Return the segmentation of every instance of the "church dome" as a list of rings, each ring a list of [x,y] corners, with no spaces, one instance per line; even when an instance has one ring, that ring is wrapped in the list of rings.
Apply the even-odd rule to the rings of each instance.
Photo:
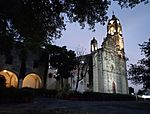
[[[118,34],[122,36],[122,29],[119,19],[113,14],[111,19],[108,21],[107,30],[107,34],[112,35]]]

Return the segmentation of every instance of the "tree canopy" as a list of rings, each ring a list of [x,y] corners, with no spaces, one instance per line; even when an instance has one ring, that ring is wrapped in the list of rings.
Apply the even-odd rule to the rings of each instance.
[[[4,39],[6,38],[6,36],[10,38],[9,41],[16,40],[18,40],[27,44],[40,46],[45,44],[46,43],[51,43],[52,39],[59,38],[61,35],[61,31],[66,29],[65,28],[66,21],[73,22],[77,22],[84,28],[85,24],[88,24],[90,29],[94,29],[96,23],[101,23],[103,26],[107,20],[107,13],[108,9],[111,4],[111,0],[0,0],[0,35],[1,45],[3,45],[7,46]],[[122,7],[131,7],[131,8],[142,2],[146,3],[149,1],[147,0],[112,0],[118,2],[118,4]]]
[[[137,64],[131,64],[129,70],[128,69],[129,78],[133,83],[134,84],[143,84],[143,89],[150,89],[150,37],[148,41],[149,42],[145,42],[141,45],[140,45],[142,53],[144,56],[144,58],[140,60],[139,60]]]
[[[74,69],[75,65],[75,59],[76,55],[74,51],[70,50],[67,50],[65,46],[61,47],[60,47],[53,45],[48,45],[47,49],[48,49],[49,54],[50,52],[50,59],[49,57],[50,61],[49,59],[50,64],[53,68],[57,69],[57,79],[63,78],[67,78],[66,79],[71,76],[71,71]]]

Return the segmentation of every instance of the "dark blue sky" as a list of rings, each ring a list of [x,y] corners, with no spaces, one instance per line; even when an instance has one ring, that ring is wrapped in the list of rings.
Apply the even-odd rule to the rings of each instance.
[[[145,5],[141,4],[132,9],[131,8],[127,8],[121,9],[117,4],[113,3],[109,9],[108,12],[109,19],[111,18],[112,14],[113,10],[114,11],[116,16],[120,21],[121,25],[122,25],[125,49],[126,56],[129,58],[128,65],[132,63],[136,63],[140,58],[142,58],[140,50],[138,44],[140,44],[144,42],[144,41],[148,41],[148,38],[150,38],[150,12],[149,14],[150,8],[150,3]],[[78,23],[71,23],[73,24],[67,23],[67,26],[66,31],[63,32],[63,36],[59,39],[55,41],[55,44],[61,46],[65,45],[66,46],[70,49],[75,50],[79,47],[84,48],[86,49],[86,53],[89,53],[90,51],[90,42],[93,37],[97,37],[95,38],[97,39],[99,48],[100,48],[104,37],[106,37],[107,27],[107,22],[105,26],[103,26],[98,23],[96,26],[96,32],[92,32],[91,30],[88,30],[88,26],[84,27],[86,28],[82,30]]]

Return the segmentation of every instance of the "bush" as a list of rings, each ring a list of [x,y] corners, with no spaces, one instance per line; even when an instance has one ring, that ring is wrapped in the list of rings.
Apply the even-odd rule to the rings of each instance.
[[[85,92],[82,94],[77,92],[73,92],[66,97],[65,98],[65,99],[76,100],[83,100],[87,101],[85,100],[90,101],[123,101],[136,100],[136,98],[134,96],[126,94],[115,94],[105,93],[91,92]]]
[[[32,91],[26,89],[22,89],[10,88],[0,88],[0,103],[22,103],[33,102],[34,96]]]
[[[58,92],[57,90],[53,90],[41,89],[34,89],[35,96],[39,97],[37,96],[42,97],[56,98],[56,96]]]

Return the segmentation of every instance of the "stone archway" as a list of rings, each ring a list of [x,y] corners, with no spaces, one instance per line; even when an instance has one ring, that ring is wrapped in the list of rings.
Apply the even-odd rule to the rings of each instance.
[[[31,73],[26,76],[25,77],[23,80],[22,88],[23,87],[36,88],[41,88],[42,84],[41,77],[40,79],[39,75],[32,73]]]
[[[114,81],[113,80],[112,87],[113,93],[116,93],[116,85]]]
[[[12,72],[8,70],[2,70],[1,72],[0,70],[0,75],[4,76],[6,80],[6,87],[13,87],[17,88],[18,86],[18,79],[15,73]]]

